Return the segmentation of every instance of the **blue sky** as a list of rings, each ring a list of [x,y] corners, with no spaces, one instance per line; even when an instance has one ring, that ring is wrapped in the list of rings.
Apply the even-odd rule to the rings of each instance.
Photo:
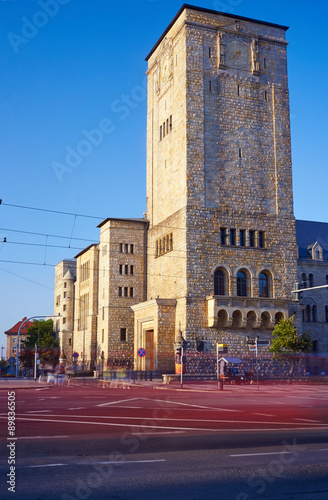
[[[175,0],[141,0],[118,2],[94,0],[1,0],[0,5],[0,62],[1,66],[0,95],[1,172],[0,195],[0,260],[36,263],[41,265],[0,263],[0,347],[7,344],[4,332],[25,316],[53,314],[54,265],[64,258],[71,258],[90,243],[99,241],[97,225],[105,217],[141,217],[146,209],[145,192],[146,126],[145,57],[180,8],[183,2]],[[326,94],[328,75],[326,30],[320,25],[328,16],[328,3],[324,0],[311,3],[301,0],[200,0],[187,2],[198,6],[289,26],[287,33],[293,164],[295,218],[328,222],[325,200],[326,194],[326,120],[328,108]],[[77,217],[17,208],[11,204],[94,216],[100,219]],[[91,149],[86,142],[91,133],[93,142]],[[8,229],[37,233],[41,235],[13,232]],[[67,236],[60,239],[45,235]],[[66,248],[53,248],[49,245],[58,245]]]

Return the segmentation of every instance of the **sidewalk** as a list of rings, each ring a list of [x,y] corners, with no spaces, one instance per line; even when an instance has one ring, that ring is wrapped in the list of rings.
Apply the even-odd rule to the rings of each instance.
[[[46,380],[42,380],[40,383],[38,378],[36,381],[35,380],[30,378],[23,379],[21,378],[15,379],[17,378],[2,378],[1,376],[0,381],[0,390],[14,390],[19,388],[30,389],[42,387],[47,386]]]

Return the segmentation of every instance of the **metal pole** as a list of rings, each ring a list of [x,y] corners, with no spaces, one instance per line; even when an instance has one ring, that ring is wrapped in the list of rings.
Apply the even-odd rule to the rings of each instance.
[[[180,373],[181,377],[180,381],[181,385],[181,389],[183,386],[183,345],[181,348],[181,375]]]
[[[85,336],[86,318],[86,314],[85,299],[83,299],[82,302],[83,302],[84,312],[84,321],[83,338],[83,354],[82,369],[84,372],[85,362]]]
[[[36,343],[35,346],[35,352],[34,369],[34,380],[36,380],[37,376],[37,349],[38,345]]]
[[[257,380],[257,390],[259,390],[259,386],[258,371],[258,339],[256,336],[256,364]]]

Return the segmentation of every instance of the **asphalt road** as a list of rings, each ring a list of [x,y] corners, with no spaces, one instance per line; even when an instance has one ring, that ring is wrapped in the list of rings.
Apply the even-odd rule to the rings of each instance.
[[[113,499],[149,500],[184,499],[232,499],[241,500],[261,498],[316,500],[328,498],[328,388],[324,386],[275,386],[258,391],[253,387],[236,387],[220,392],[206,392],[206,386],[201,384],[193,391],[137,387],[129,389],[85,386],[43,387],[15,390],[15,436],[8,436],[7,391],[0,391],[1,453],[1,497],[32,500]],[[11,447],[15,454],[15,494],[9,491],[5,479],[8,472]]]

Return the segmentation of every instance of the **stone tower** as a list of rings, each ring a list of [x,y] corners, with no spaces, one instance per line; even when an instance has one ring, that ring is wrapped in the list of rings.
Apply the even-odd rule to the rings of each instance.
[[[211,10],[184,5],[148,55],[147,177],[148,257],[147,303],[140,305],[135,313],[139,326],[135,329],[136,341],[142,330],[142,316],[150,316],[162,318],[162,332],[154,330],[155,342],[159,343],[161,335],[166,339],[168,349],[172,350],[173,335],[177,336],[179,331],[192,343],[198,338],[205,339],[210,349],[217,340],[231,340],[237,350],[244,344],[245,336],[270,335],[276,320],[288,316],[293,283],[296,279],[297,253],[293,205],[287,61],[285,33],[286,27]]]

